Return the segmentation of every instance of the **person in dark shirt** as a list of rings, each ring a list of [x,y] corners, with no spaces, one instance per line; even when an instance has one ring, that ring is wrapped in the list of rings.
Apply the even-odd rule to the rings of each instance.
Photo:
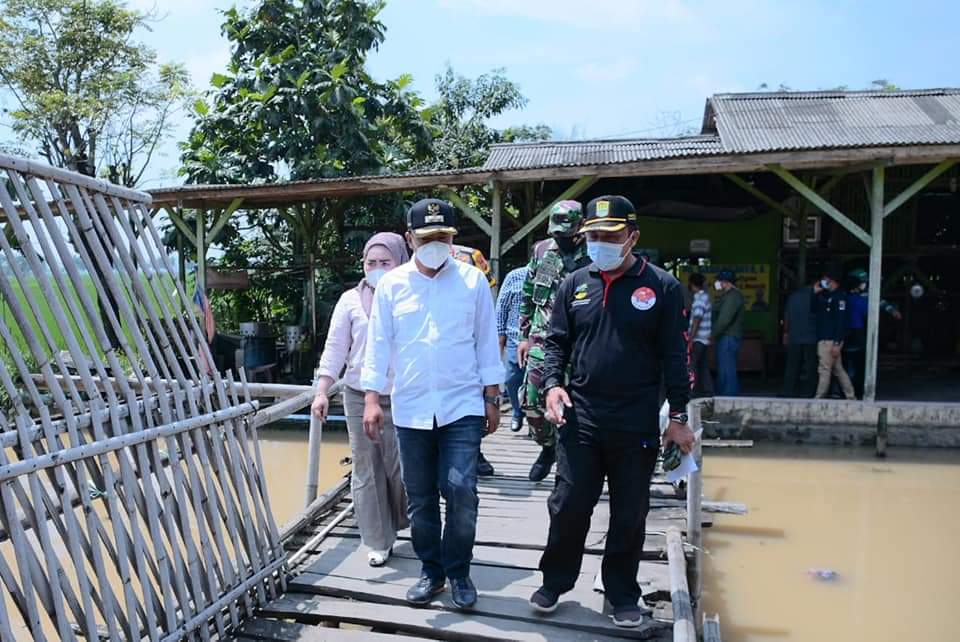
[[[674,443],[684,452],[690,452],[695,438],[687,423],[686,408],[690,392],[682,286],[673,276],[630,252],[638,239],[636,211],[630,201],[620,196],[602,196],[588,203],[582,228],[592,265],[571,272],[558,289],[545,346],[544,373],[547,419],[561,428],[559,441],[556,482],[548,504],[551,519],[547,544],[540,563],[544,583],[529,600],[536,611],[549,612],[556,608],[560,595],[572,589],[579,575],[591,515],[607,479],[611,512],[601,576],[616,626],[637,627],[643,619],[637,575],[649,503],[649,487],[661,439],[658,414],[661,377],[665,382],[670,408],[670,423],[663,437],[664,445]],[[568,364],[570,368],[569,385],[564,388]]]
[[[790,295],[785,306],[784,315],[784,340],[787,350],[787,357],[782,396],[809,398],[814,395],[816,386],[817,354],[816,320],[814,312],[814,286],[810,285],[799,288]]]
[[[817,348],[819,361],[818,373],[819,377],[815,398],[824,398],[829,390],[832,375],[836,376],[840,383],[845,397],[849,400],[855,399],[855,392],[851,381],[842,364],[842,348],[847,329],[847,309],[846,294],[839,287],[839,270],[827,269],[819,283],[814,285],[814,308],[816,323]]]

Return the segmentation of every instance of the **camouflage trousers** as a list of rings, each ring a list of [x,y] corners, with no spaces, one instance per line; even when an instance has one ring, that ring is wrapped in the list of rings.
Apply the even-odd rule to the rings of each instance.
[[[543,383],[544,351],[542,345],[531,345],[528,356],[523,380],[520,390],[520,395],[521,406],[531,433],[538,444],[544,447],[553,447],[556,443],[556,426],[545,419],[545,396],[543,390]]]

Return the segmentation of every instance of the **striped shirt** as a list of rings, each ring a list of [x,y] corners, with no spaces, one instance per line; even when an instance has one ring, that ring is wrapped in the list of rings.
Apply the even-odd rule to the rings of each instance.
[[[691,321],[691,329],[695,319],[700,319],[700,324],[697,330],[696,336],[692,337],[693,341],[706,345],[710,345],[711,327],[711,303],[709,295],[703,289],[694,294],[690,317]]]
[[[497,334],[507,337],[507,355],[515,354],[517,345],[520,339],[519,332],[519,316],[523,285],[527,277],[528,270],[526,266],[513,270],[506,275],[500,290],[496,304]]]

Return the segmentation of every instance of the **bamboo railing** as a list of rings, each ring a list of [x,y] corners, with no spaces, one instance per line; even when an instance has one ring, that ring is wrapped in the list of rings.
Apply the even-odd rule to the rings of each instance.
[[[242,372],[238,382],[211,369],[213,359],[195,313],[193,300],[173,276],[157,229],[149,215],[149,195],[24,160],[0,155],[0,303],[0,524],[8,540],[0,542],[0,639],[209,639],[212,634],[225,635],[248,614],[284,589],[284,556],[266,490],[254,416],[256,409]]]

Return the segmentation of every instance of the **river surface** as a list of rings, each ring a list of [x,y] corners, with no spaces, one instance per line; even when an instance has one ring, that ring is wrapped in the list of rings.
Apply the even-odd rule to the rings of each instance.
[[[705,529],[705,608],[708,613],[719,612],[724,642],[861,641],[882,642],[960,640],[955,610],[960,591],[960,451],[891,449],[886,460],[876,459],[869,449],[758,446],[736,451],[707,450],[704,465],[705,495],[709,498],[747,503],[750,511],[746,516],[716,515],[714,528]],[[813,568],[835,572],[835,579],[823,580],[810,573]]]

